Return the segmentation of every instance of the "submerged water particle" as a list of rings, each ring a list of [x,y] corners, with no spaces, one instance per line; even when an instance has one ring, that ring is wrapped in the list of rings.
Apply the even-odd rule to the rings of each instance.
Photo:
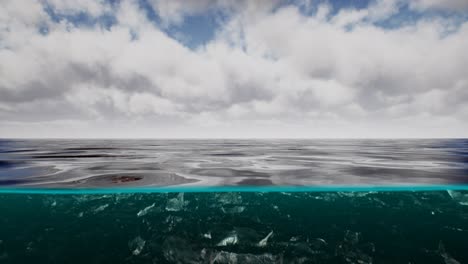
[[[458,191],[451,190],[447,190],[447,192],[452,199],[457,202],[461,205],[468,206],[468,194]]]
[[[96,208],[94,211],[96,213],[103,211],[109,206],[109,204],[106,204],[102,205]]]
[[[231,207],[221,207],[221,209],[223,212],[224,213],[234,214],[235,213],[240,213],[244,212],[245,208],[244,206],[233,206]]]
[[[239,242],[238,238],[238,234],[234,231],[229,234],[231,235],[229,235],[220,241],[217,245],[218,246],[223,246],[234,245],[238,243]]]
[[[440,255],[443,259],[445,264],[460,264],[460,262],[455,259],[452,257],[451,257],[449,253],[447,253],[444,245],[441,240],[440,242],[439,240],[438,251]]]
[[[133,255],[139,255],[142,251],[146,243],[145,239],[144,241],[140,236],[138,236],[136,237],[128,243],[130,249]]]
[[[155,203],[151,204],[150,206],[148,206],[141,210],[137,213],[137,217],[140,217],[145,215],[151,210],[155,207]]]
[[[271,231],[271,232],[267,234],[267,236],[258,242],[258,246],[260,247],[264,247],[267,246],[268,240],[273,234],[273,231]]]
[[[208,239],[212,239],[211,232],[210,232],[203,234],[203,237]]]
[[[185,206],[189,203],[184,201],[184,193],[179,193],[177,197],[175,198],[170,199],[167,201],[166,208],[167,211],[180,211],[184,209],[184,205]]]
[[[280,263],[284,263],[275,256],[269,253],[261,254],[239,253],[220,251],[214,257],[210,263],[224,264],[235,263],[252,264],[267,263],[271,264]]]

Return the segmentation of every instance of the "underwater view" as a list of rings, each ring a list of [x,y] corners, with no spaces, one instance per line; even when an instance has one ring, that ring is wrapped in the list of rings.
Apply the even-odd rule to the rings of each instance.
[[[0,263],[344,263],[468,263],[468,192],[452,191],[432,191],[428,192],[220,192],[190,193],[98,194],[0,194]]]
[[[1,140],[0,151],[0,263],[301,263],[468,263],[468,225],[468,140],[448,140]]]

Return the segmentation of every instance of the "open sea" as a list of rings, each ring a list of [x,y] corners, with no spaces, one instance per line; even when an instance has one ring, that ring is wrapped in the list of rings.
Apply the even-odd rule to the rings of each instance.
[[[449,264],[468,263],[468,139],[374,140],[96,140],[4,140],[0,141],[0,263],[288,263],[444,263]]]

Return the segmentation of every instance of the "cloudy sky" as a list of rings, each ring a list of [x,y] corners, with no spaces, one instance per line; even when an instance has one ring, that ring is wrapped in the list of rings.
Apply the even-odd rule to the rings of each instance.
[[[349,1],[301,0],[296,1],[238,0],[0,0],[0,137],[41,137],[206,138],[266,138],[443,137],[468,137],[468,0],[361,0]]]

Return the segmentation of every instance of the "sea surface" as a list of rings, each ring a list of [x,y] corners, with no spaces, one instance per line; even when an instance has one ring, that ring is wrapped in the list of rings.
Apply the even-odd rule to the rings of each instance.
[[[468,263],[468,139],[439,140],[284,140],[0,140],[0,263],[278,263],[355,263],[359,264],[382,263],[443,263],[447,264]]]
[[[49,188],[88,188],[179,187],[259,186],[401,186],[456,185],[468,183],[468,139],[438,140],[403,140],[396,140],[0,140],[0,186],[6,187]]]

